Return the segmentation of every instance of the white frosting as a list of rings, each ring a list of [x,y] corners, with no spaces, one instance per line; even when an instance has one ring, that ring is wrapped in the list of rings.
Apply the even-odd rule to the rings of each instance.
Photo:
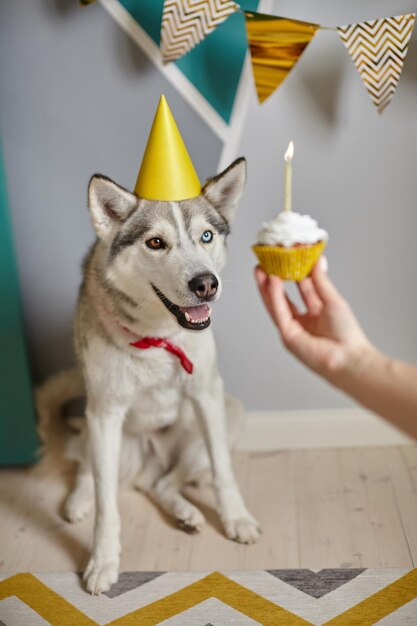
[[[293,211],[283,211],[273,220],[264,224],[261,230],[258,234],[257,242],[262,245],[280,245],[286,247],[290,247],[297,243],[304,244],[313,244],[322,240],[327,241],[328,237],[328,233],[323,229],[319,228],[317,221],[312,218],[308,215],[302,215]]]

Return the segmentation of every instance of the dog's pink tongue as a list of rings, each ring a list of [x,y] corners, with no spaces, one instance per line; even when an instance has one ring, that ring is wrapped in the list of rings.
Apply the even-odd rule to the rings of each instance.
[[[180,307],[182,312],[188,314],[192,321],[198,321],[204,319],[208,317],[210,312],[209,307],[207,304],[197,306],[193,307]]]

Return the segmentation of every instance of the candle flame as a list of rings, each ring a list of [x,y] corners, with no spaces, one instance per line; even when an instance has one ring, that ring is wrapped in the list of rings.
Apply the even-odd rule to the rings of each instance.
[[[286,152],[284,158],[286,162],[291,162],[293,158],[294,152],[294,142],[292,141],[290,141]]]

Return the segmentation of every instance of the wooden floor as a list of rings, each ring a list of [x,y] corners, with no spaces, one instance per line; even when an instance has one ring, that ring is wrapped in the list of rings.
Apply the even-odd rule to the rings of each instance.
[[[191,570],[279,568],[374,567],[410,567],[417,564],[417,446],[400,447],[266,452],[240,452],[235,455],[235,465],[239,482],[249,507],[263,525],[263,536],[257,545],[242,546],[224,539],[213,505],[211,489],[189,490],[189,497],[200,504],[208,523],[200,535],[190,536],[177,529],[142,494],[132,491],[120,493],[122,517],[122,570]],[[69,473],[56,471],[46,475],[33,470],[0,470],[0,572],[83,570],[91,544],[92,518],[73,526],[60,519],[59,511],[71,477]]]

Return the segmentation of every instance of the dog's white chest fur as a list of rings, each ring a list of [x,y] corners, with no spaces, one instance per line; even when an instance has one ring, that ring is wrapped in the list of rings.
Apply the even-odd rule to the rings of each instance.
[[[180,370],[181,366],[175,356],[165,353],[159,348],[150,348],[152,352],[158,354],[149,354],[149,358],[140,359],[142,363],[134,373],[135,389],[132,398],[132,404],[127,413],[125,424],[125,428],[128,432],[137,434],[150,432],[161,429],[174,423],[178,417],[181,394],[181,380],[183,376]]]
[[[113,397],[118,396],[128,401],[125,413],[124,430],[134,434],[148,433],[169,426],[175,422],[179,414],[179,409],[183,387],[189,374],[184,371],[178,358],[161,347],[152,347],[145,350],[127,346],[123,352],[105,345],[99,340],[95,340],[91,346],[90,359],[96,362],[94,367],[89,370],[99,371],[99,361],[105,356],[109,364],[106,388],[106,393]]]

